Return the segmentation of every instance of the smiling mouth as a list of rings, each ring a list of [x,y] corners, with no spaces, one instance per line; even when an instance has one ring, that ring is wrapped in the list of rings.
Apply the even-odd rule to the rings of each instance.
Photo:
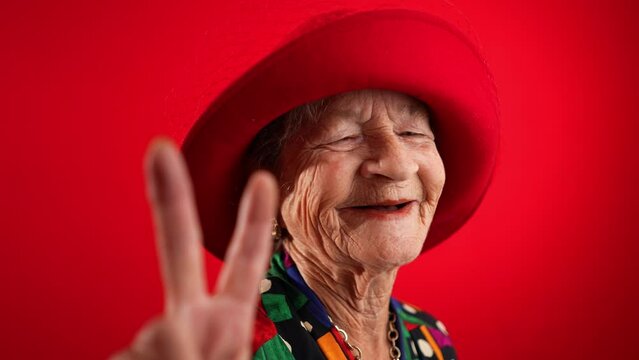
[[[341,210],[345,216],[352,216],[369,219],[378,220],[391,220],[395,221],[404,218],[409,218],[414,212],[418,205],[418,201],[413,200],[407,201],[400,200],[401,202],[397,201],[379,204],[369,205],[359,205],[343,208]]]
[[[389,212],[396,211],[402,209],[411,203],[413,201],[408,201],[406,202],[400,203],[392,205],[374,205],[356,206],[352,207],[353,209],[364,210],[368,210],[385,211]]]

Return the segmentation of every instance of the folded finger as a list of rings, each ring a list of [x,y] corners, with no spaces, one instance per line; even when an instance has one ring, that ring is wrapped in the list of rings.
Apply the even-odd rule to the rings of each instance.
[[[199,358],[199,350],[188,330],[182,322],[172,319],[164,317],[155,320],[144,327],[136,337],[131,347],[125,354],[124,359],[174,359],[195,360]]]

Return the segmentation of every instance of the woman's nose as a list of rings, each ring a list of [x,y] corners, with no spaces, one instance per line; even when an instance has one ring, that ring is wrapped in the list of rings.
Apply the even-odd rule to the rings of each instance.
[[[361,164],[361,175],[366,178],[371,178],[377,176],[381,176],[392,180],[399,181],[407,180],[418,171],[418,164],[415,162],[410,153],[399,137],[399,135],[393,134],[376,139],[369,144],[370,150],[370,156]]]

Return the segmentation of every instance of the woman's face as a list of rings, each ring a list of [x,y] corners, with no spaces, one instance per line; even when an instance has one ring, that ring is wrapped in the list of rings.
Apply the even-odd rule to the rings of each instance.
[[[283,187],[281,214],[284,224],[292,238],[287,246],[294,246],[320,261],[327,258],[334,261],[351,262],[384,268],[406,264],[419,255],[433,217],[445,180],[444,166],[437,150],[433,132],[430,127],[427,111],[423,104],[411,97],[397,92],[378,90],[363,90],[335,96],[319,122],[304,125],[283,150],[280,162]]]

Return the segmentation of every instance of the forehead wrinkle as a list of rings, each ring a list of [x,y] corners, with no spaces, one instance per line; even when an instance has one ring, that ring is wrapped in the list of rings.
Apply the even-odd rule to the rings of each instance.
[[[428,124],[428,112],[424,103],[412,96],[400,93],[391,92],[389,93],[382,93],[378,98],[373,100],[372,107],[372,115],[371,119],[380,115],[376,114],[375,107],[380,106],[384,108],[387,117],[395,124],[399,124],[418,118],[425,120],[426,124]],[[377,102],[381,102],[381,104],[376,105]]]
[[[420,101],[413,97],[409,97],[410,101],[406,102],[402,102],[399,106],[399,112],[403,114],[406,113],[413,115],[418,113],[427,116],[428,114],[427,110],[424,104]]]
[[[409,120],[416,118],[423,120],[427,124],[429,124],[429,119],[428,112],[424,104],[420,101],[413,97],[408,96],[408,101],[397,101],[385,102],[385,105],[387,113],[393,122],[401,122]],[[391,111],[399,115],[397,119],[391,116]]]
[[[377,116],[375,106],[383,106],[389,119],[396,123],[400,124],[417,118],[427,125],[431,125],[427,106],[420,100],[410,95],[385,91],[364,90],[340,95],[333,98],[324,115],[324,120],[329,120],[328,122],[336,125],[353,122],[358,123],[366,122]],[[363,115],[370,110],[372,116],[365,119]]]
[[[351,108],[337,108],[333,110],[328,114],[344,119],[359,119],[361,115],[361,111],[358,111]]]

